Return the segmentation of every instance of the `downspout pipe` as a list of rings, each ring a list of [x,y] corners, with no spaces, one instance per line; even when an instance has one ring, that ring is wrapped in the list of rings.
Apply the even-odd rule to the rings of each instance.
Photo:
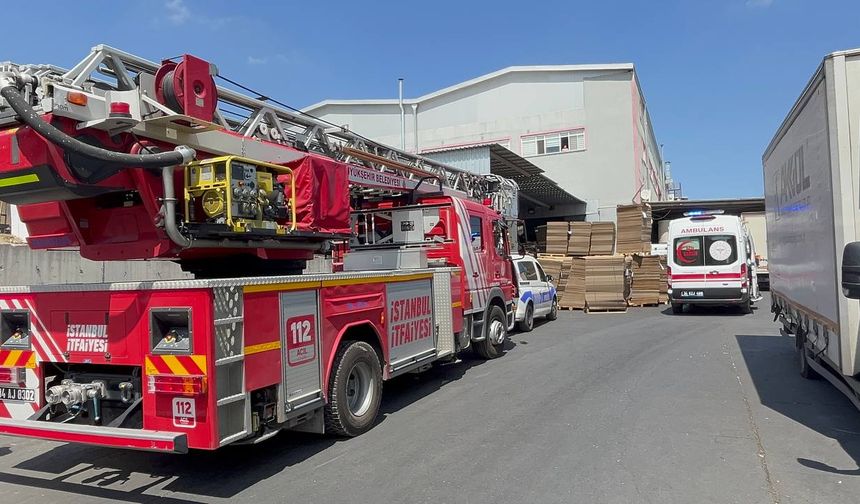
[[[418,118],[417,113],[418,103],[413,103],[412,106],[413,119],[414,139],[414,151],[417,155],[420,152],[419,147]]]
[[[398,81],[399,98],[398,102],[399,102],[401,124],[400,147],[401,151],[405,151],[405,111],[403,101],[403,78],[399,78]]]

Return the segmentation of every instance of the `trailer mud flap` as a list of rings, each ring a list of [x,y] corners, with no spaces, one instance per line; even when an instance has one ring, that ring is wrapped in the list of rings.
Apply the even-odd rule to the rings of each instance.
[[[70,442],[139,450],[176,453],[187,453],[188,449],[186,434],[172,432],[66,424],[58,424],[41,421],[0,419],[0,434],[63,442]]]

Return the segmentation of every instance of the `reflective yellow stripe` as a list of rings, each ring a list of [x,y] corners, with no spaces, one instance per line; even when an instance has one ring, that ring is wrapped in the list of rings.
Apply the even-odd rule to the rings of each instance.
[[[462,302],[459,301],[457,302],[452,303],[452,308],[458,308],[462,307]]]
[[[166,364],[175,375],[188,375],[189,373],[173,355],[164,355],[160,357],[165,364]]]
[[[36,368],[36,356],[35,352],[31,352],[31,353],[27,362],[25,366],[27,368],[33,369]]]
[[[369,283],[392,282],[403,282],[413,280],[428,279],[432,279],[432,273],[421,273],[417,274],[397,276],[383,276],[364,278],[359,278],[336,280],[327,280],[322,282],[322,286],[326,287],[352,285]]]
[[[205,374],[207,373],[206,359],[206,355],[190,355],[191,358],[201,371]]]
[[[281,343],[278,341],[264,343],[248,346],[244,348],[244,355],[250,355],[267,351],[276,350],[281,348]]]
[[[4,178],[0,179],[0,187],[6,187],[26,184],[39,182],[39,177],[35,174],[28,174],[12,177]]]
[[[151,360],[149,356],[145,356],[145,364],[146,374],[148,375],[152,375],[159,374],[159,372],[157,368],[153,365]]]
[[[316,288],[320,286],[320,281],[311,281],[309,282],[305,282],[285,283],[265,285],[249,285],[244,287],[244,293],[269,292],[273,291],[292,290]]]
[[[5,367],[14,367],[16,364],[21,354],[22,350],[11,350],[7,356],[3,365]]]
[[[279,291],[306,289],[325,287],[331,287],[386,282],[403,282],[412,280],[427,279],[432,279],[432,273],[419,273],[415,274],[398,276],[380,276],[359,278],[343,279],[336,279],[321,281],[316,281],[272,284],[266,285],[248,285],[243,288],[244,293],[253,293]]]

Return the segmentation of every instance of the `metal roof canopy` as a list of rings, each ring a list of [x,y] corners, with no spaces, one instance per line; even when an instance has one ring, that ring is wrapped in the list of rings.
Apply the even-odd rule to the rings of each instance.
[[[546,208],[558,205],[584,204],[585,202],[564,190],[554,181],[544,175],[544,171],[529,161],[497,143],[476,144],[447,148],[439,148],[426,151],[427,154],[476,149],[488,149],[490,161],[490,173],[513,180],[518,184],[521,198],[527,200],[530,204]]]
[[[761,212],[765,211],[765,207],[764,198],[740,198],[734,199],[690,200],[685,200],[650,202],[654,221],[673,219],[683,217],[684,212],[695,210],[724,210],[726,214],[734,215],[738,215],[745,212]]]

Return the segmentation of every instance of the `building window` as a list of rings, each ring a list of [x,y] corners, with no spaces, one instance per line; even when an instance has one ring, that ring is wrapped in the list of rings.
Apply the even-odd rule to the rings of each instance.
[[[521,137],[521,155],[525,157],[531,156],[585,150],[585,129],[581,129],[527,136]]]

